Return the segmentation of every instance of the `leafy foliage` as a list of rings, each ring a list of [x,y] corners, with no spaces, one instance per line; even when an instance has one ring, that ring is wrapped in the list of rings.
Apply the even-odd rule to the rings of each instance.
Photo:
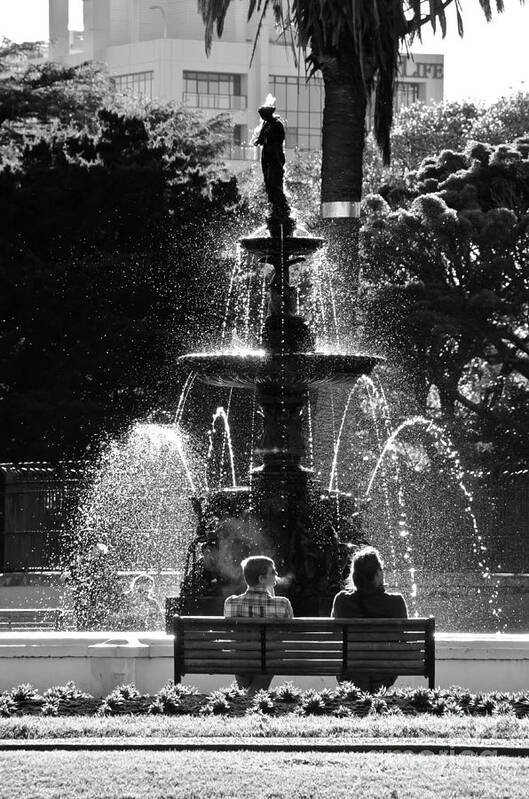
[[[225,115],[205,122],[200,116],[175,106],[120,100],[112,94],[108,76],[95,65],[67,68],[47,65],[29,65],[18,82],[7,69],[0,81],[1,148],[0,179],[0,209],[5,223],[0,234],[3,291],[0,303],[4,325],[0,345],[1,447],[4,460],[79,458],[96,452],[105,435],[118,435],[131,421],[173,401],[175,355],[208,338],[218,325],[222,280],[211,281],[211,271],[218,272],[217,254],[230,227],[237,224],[238,198],[235,181],[225,179],[218,159],[225,144],[229,126]]]
[[[465,152],[443,151],[435,158],[425,159],[410,183],[410,195],[392,208],[381,196],[370,196],[365,199],[364,249],[367,280],[380,287],[372,295],[367,334],[397,360],[414,381],[418,402],[425,409],[432,384],[437,388],[440,414],[449,418],[457,414],[469,420],[477,449],[489,440],[514,451],[519,458],[526,449],[529,424],[526,401],[529,377],[528,278],[524,265],[529,254],[529,139],[520,139],[512,145],[469,144]]]

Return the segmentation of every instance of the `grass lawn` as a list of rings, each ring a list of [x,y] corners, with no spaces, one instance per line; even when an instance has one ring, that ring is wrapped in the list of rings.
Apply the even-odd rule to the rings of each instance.
[[[439,717],[429,714],[417,716],[372,716],[348,718],[337,718],[326,716],[298,716],[291,714],[276,717],[253,714],[236,718],[223,716],[145,716],[125,715],[109,717],[75,716],[46,717],[40,716],[20,716],[0,719],[0,739],[101,738],[131,737],[136,738],[204,737],[239,738],[243,737],[262,738],[323,738],[333,741],[357,739],[361,740],[388,738],[426,741],[438,739],[449,740],[453,743],[485,743],[513,741],[519,743],[529,741],[529,719],[503,715],[480,717],[459,716]]]
[[[109,797],[158,797],[260,799],[334,799],[338,797],[351,797],[395,799],[462,799],[469,796],[484,799],[526,799],[529,780],[529,760],[462,756],[456,757],[436,756],[434,760],[416,755],[376,753],[364,754],[327,754],[315,753],[295,755],[250,752],[232,753],[177,752],[165,753],[148,752],[76,753],[58,751],[37,753],[0,753],[0,797],[88,797],[98,799]]]

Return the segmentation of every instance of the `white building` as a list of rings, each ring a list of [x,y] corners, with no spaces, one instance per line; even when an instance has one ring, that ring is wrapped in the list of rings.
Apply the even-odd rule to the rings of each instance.
[[[74,65],[88,59],[106,62],[119,90],[130,90],[151,97],[177,101],[212,114],[229,110],[233,119],[233,141],[230,158],[240,163],[255,157],[255,148],[245,146],[259,120],[256,110],[270,91],[276,98],[277,110],[287,123],[287,147],[318,149],[321,143],[323,88],[321,76],[305,80],[303,60],[297,64],[290,46],[267,18],[256,43],[257,18],[247,21],[247,2],[234,2],[230,5],[221,39],[215,39],[210,57],[205,56],[203,21],[197,11],[197,0],[160,0],[159,4],[152,4],[151,0],[84,0],[84,32],[68,30],[68,0],[49,0],[50,32],[50,59]],[[429,102],[440,101],[443,97],[443,55],[422,55],[402,59],[396,103],[399,107],[416,101]]]

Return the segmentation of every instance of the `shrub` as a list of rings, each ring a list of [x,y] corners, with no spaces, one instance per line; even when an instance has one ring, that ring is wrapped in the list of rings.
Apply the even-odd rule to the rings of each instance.
[[[388,713],[389,708],[387,702],[383,698],[375,696],[371,701],[371,705],[368,712],[372,715],[384,715]]]
[[[77,688],[73,681],[68,681],[65,685],[59,686],[54,686],[44,692],[44,699],[51,700],[58,699],[56,700],[67,702],[88,699],[93,699],[92,695]]]
[[[352,682],[348,681],[343,682],[336,688],[334,693],[336,698],[351,701],[357,701],[362,699],[365,693]]]
[[[302,715],[316,715],[324,713],[326,709],[326,704],[317,691],[311,690],[307,690],[301,694],[299,710]]]
[[[292,703],[297,701],[301,695],[301,691],[291,682],[287,682],[269,692],[271,696],[277,700],[288,703]]]
[[[47,716],[57,716],[59,713],[59,701],[46,701],[42,706],[41,711],[42,715]]]
[[[419,688],[411,692],[408,698],[408,701],[415,710],[423,712],[428,711],[432,709],[432,705],[433,693],[429,689]]]
[[[264,690],[260,690],[254,696],[250,710],[254,712],[259,712],[265,714],[272,714],[275,710],[275,705],[268,691]]]
[[[236,699],[246,697],[247,693],[245,689],[239,687],[236,682],[232,682],[228,688],[221,689],[218,693],[220,693],[229,701]],[[196,688],[191,690],[196,691]]]
[[[180,714],[184,712],[184,707],[181,700],[182,696],[191,694],[196,688],[190,691],[182,690],[184,686],[177,686],[169,682],[156,693],[153,702],[149,705],[148,712],[153,714],[158,713]]]
[[[219,691],[213,691],[207,698],[207,702],[200,712],[205,715],[220,715],[228,713],[230,709],[230,705],[226,698],[225,692]]]
[[[33,688],[33,686],[28,683],[24,684],[21,684],[11,689],[9,693],[12,699],[17,702],[21,702],[35,700],[40,698],[37,690]]]
[[[16,709],[16,704],[13,700],[9,694],[3,694],[0,698],[0,717],[9,717],[15,713]]]
[[[109,697],[113,696],[118,697],[124,700],[132,700],[136,699],[140,697],[140,693],[136,688],[134,684],[122,684],[113,689]]]
[[[148,707],[148,713],[153,715],[158,714],[164,714],[166,709],[164,702],[160,698],[156,698]]]
[[[122,684],[113,689],[104,699],[97,711],[97,715],[109,715],[115,713],[120,713],[133,712],[126,707],[127,702],[136,703],[136,700],[140,699],[140,694],[133,684]],[[134,709],[138,705],[133,705]]]

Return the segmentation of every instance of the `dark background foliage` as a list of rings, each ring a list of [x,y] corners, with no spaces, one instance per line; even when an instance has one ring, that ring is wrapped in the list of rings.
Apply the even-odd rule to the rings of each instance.
[[[162,407],[171,408],[179,378],[175,356],[213,339],[220,325],[226,263],[221,258],[224,238],[237,221],[241,210],[235,181],[226,176],[219,161],[230,124],[224,116],[205,122],[197,115],[172,105],[157,105],[115,96],[105,72],[93,65],[66,69],[53,65],[31,66],[10,48],[3,55],[4,76],[0,82],[1,153],[0,182],[0,269],[2,274],[0,356],[0,448],[3,460],[21,460],[77,458],[96,453],[104,437],[117,434],[136,419]]]

